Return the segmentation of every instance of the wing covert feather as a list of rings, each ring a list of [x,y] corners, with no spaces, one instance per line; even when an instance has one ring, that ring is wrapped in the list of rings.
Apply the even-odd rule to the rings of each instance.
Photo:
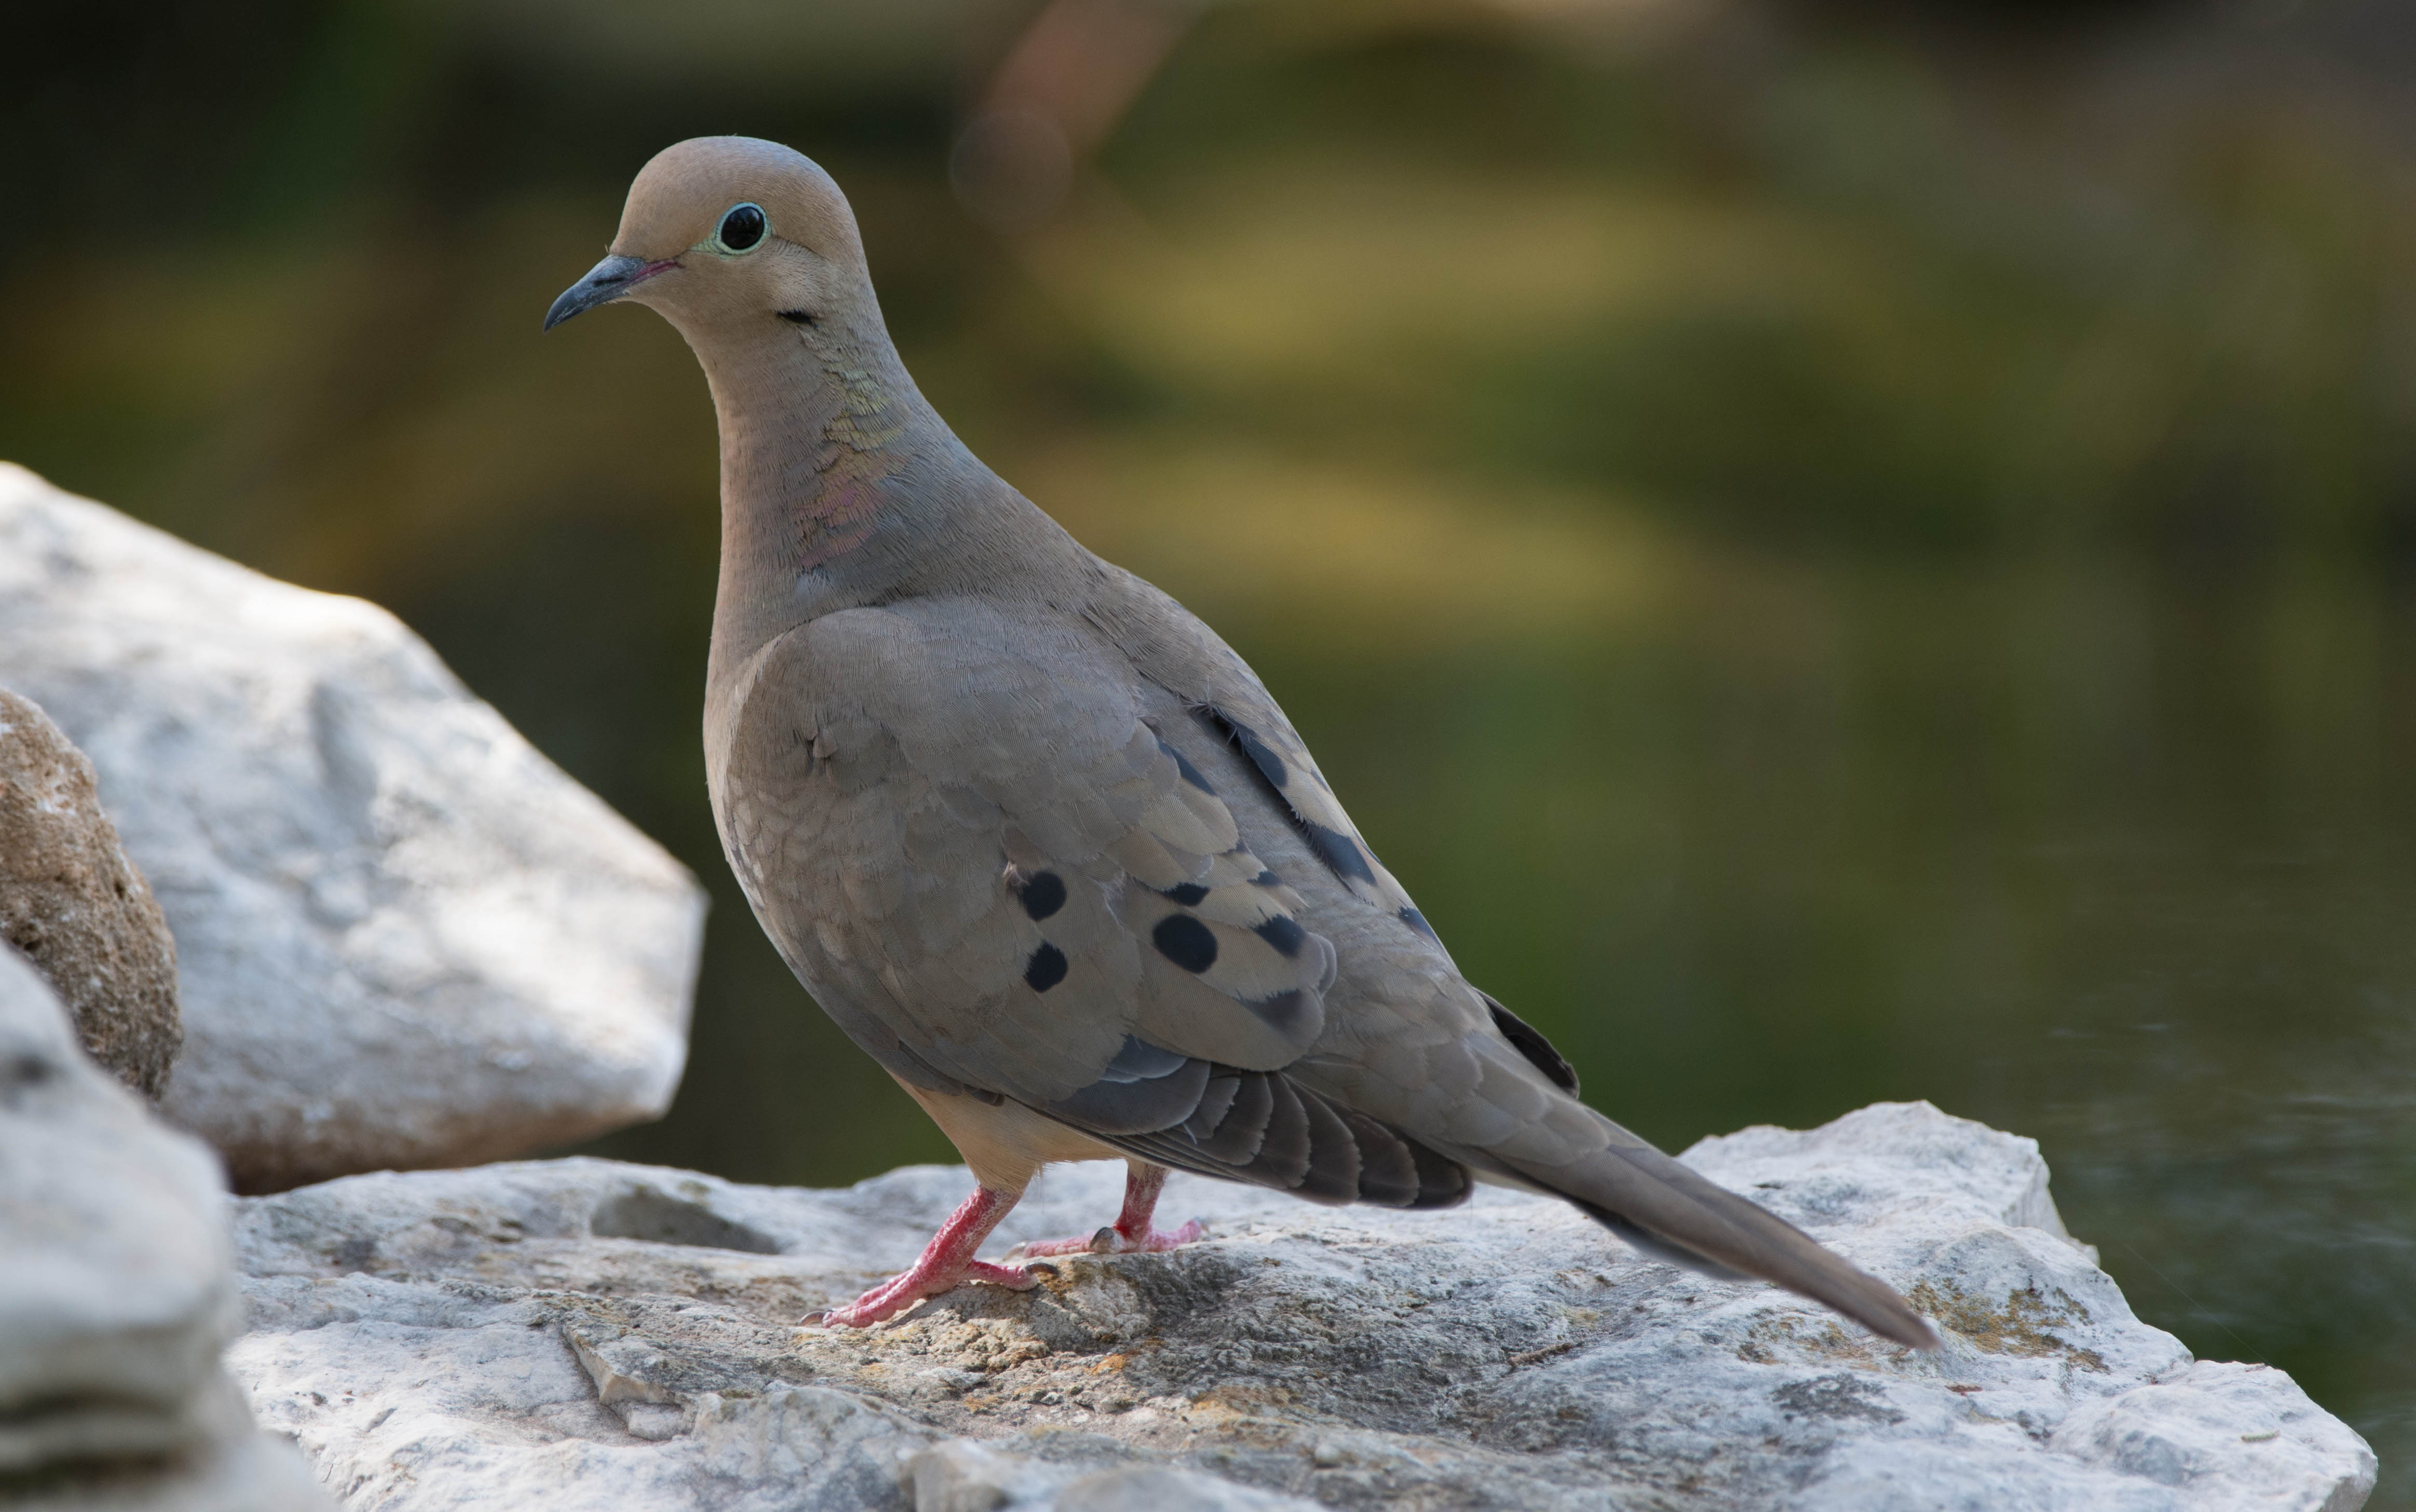
[[[774,642],[750,670],[714,772],[726,851],[752,902],[792,966],[845,1029],[895,1071],[898,1051],[967,1087],[1049,1104],[1096,1081],[1133,1032],[1181,1054],[1257,1070],[1288,1065],[1318,1039],[1335,947],[1301,924],[1302,900],[1245,844],[1231,809],[1153,726],[1110,651],[1081,634],[1048,635],[978,602],[922,600],[905,610],[854,610],[825,616]]]

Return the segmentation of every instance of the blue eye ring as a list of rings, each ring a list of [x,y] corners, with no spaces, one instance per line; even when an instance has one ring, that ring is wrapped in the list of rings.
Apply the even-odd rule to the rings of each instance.
[[[717,224],[711,242],[715,249],[730,255],[744,255],[761,247],[769,235],[768,218],[761,205],[751,202],[740,202],[727,209]]]

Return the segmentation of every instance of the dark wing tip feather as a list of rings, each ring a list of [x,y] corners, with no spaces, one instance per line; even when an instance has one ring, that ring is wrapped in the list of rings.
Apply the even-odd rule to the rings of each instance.
[[[1402,1208],[1445,1207],[1465,1200],[1473,1184],[1467,1169],[1390,1126],[1309,1089],[1279,1071],[1248,1071],[1168,1051],[1131,1036],[1097,1082],[1037,1110],[1141,1158],[1193,1172],[1285,1190],[1312,1201],[1332,1203],[1366,1202]]]
[[[1489,994],[1479,991],[1479,995],[1487,1006],[1496,1028],[1514,1048],[1551,1081],[1572,1096],[1578,1094],[1578,1077],[1574,1067],[1542,1035]]]

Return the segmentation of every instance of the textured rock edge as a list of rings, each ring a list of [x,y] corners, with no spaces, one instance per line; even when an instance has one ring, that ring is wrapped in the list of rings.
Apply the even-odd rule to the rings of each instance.
[[[1859,1338],[1821,1311],[1762,1287],[1725,1287],[1631,1258],[1557,1203],[1493,1191],[1455,1215],[1318,1209],[1245,1188],[1179,1182],[1172,1200],[1212,1218],[1212,1240],[1171,1256],[1075,1257],[1038,1293],[965,1287],[869,1334],[798,1333],[785,1320],[900,1263],[970,1181],[958,1170],[910,1168],[840,1192],[746,1187],[684,1172],[579,1160],[350,1180],[241,1205],[237,1224],[255,1329],[233,1353],[264,1419],[294,1432],[366,1508],[463,1507],[544,1465],[561,1507],[687,1507],[709,1487],[727,1507],[1292,1505],[1561,1508],[1636,1496],[1654,1505],[1871,1509],[1957,1504],[1962,1486],[2000,1506],[2276,1507],[2348,1512],[2372,1489],[2372,1453],[2277,1369],[2195,1360],[2170,1337],[2137,1322],[2088,1250],[2061,1233],[2035,1144],[1915,1105],[1880,1105],[1807,1133],[1759,1128],[1699,1144],[1687,1158],[1932,1301],[1950,1342],[1937,1360]],[[1114,1198],[1114,1168],[1052,1170],[1000,1242],[1086,1228]],[[534,1407],[397,1395],[388,1383],[476,1350],[503,1350]],[[463,1445],[415,1462],[409,1489],[380,1479],[397,1444]],[[313,1406],[345,1369],[361,1390],[356,1406]],[[345,1329],[371,1329],[384,1356],[351,1350]]]

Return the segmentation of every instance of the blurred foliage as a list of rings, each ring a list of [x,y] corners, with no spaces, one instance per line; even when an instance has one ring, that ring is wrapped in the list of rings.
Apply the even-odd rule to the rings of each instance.
[[[2414,1505],[2416,1130],[2406,1088],[2416,967],[2416,202],[2401,79],[2416,29],[2380,4],[2008,6],[1306,0],[1207,10],[1053,223],[1011,241],[976,229],[949,197],[944,165],[961,104],[1029,13],[1007,0],[836,6],[296,1],[41,10],[13,19],[0,94],[15,150],[0,161],[0,453],[271,573],[388,603],[551,755],[686,857],[717,893],[688,1081],[671,1118],[600,1148],[760,1180],[836,1182],[948,1151],[917,1112],[808,1005],[748,919],[713,840],[695,739],[716,545],[713,416],[687,354],[659,320],[619,310],[538,339],[545,305],[601,251],[634,168],[670,140],[732,129],[789,141],[829,165],[855,198],[891,321],[921,382],[977,450],[1094,547],[1178,594],[1252,658],[1468,972],[1563,1043],[1597,1103],[1670,1145],[1752,1121],[1810,1124],[1880,1097],[1921,1097],[2043,1140],[2073,1229],[2098,1243],[2141,1312],[2212,1356],[2271,1359],[2373,1437],[2387,1467],[2376,1506]]]

